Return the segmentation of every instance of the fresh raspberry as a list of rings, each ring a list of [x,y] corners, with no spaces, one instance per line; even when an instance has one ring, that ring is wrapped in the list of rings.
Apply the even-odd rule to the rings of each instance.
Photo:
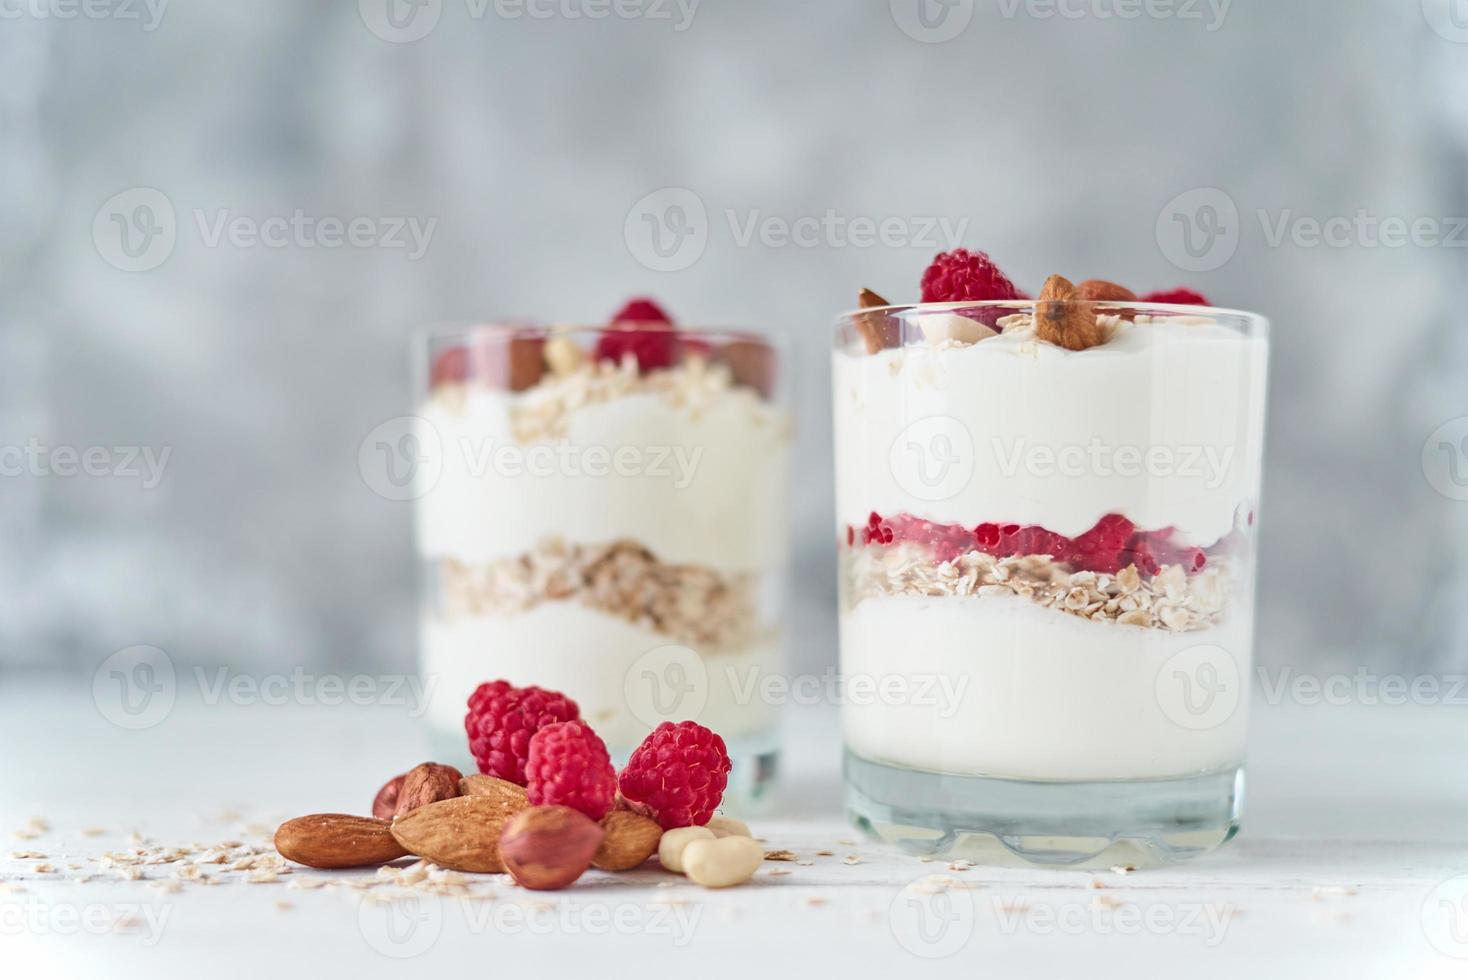
[[[469,359],[467,349],[457,346],[446,349],[435,358],[431,368],[429,387],[433,388],[446,383],[462,383],[469,378]]]
[[[531,805],[564,805],[578,810],[594,821],[599,821],[611,809],[617,788],[617,778],[604,742],[582,721],[569,721],[546,725],[530,738],[526,767],[528,799]]]
[[[621,793],[627,800],[646,808],[665,830],[686,826],[701,826],[707,822],[722,799],[731,765],[723,739],[712,731],[691,721],[662,722],[633,753],[619,780]]]
[[[526,784],[526,768],[532,736],[540,729],[552,724],[579,719],[579,706],[561,693],[536,687],[517,688],[502,679],[480,685],[469,698],[465,725],[471,749],[480,771],[522,785]]]
[[[641,324],[660,323],[672,326],[672,319],[656,302],[647,298],[637,298],[628,302],[611,320],[612,324]]]
[[[642,372],[671,367],[678,361],[679,339],[669,316],[655,303],[648,299],[634,299],[626,304],[613,318],[611,326],[603,331],[596,348],[595,355],[598,360],[609,360],[620,363],[626,355],[632,354]]]
[[[1195,291],[1184,288],[1174,289],[1176,290],[1152,292],[1140,298],[1144,302],[1163,304],[1207,306],[1211,305],[1203,295]]]
[[[938,255],[922,276],[922,302],[948,302],[1020,299],[1022,295],[1012,282],[994,265],[987,254],[959,249]]]

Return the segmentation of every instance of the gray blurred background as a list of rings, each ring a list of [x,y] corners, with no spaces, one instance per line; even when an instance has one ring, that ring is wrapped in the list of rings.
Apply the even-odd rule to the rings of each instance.
[[[1272,665],[1463,668],[1468,428],[1438,427],[1468,414],[1468,347],[1462,328],[1468,137],[1468,4],[1457,0],[1214,0],[948,0],[668,0],[530,0],[250,0],[98,1],[89,14],[63,0],[24,0],[0,12],[0,446],[105,447],[111,475],[5,474],[0,491],[0,671],[92,667],[118,648],[154,643],[179,661],[261,669],[407,669],[414,660],[416,603],[410,506],[374,495],[358,472],[357,449],[372,427],[411,408],[410,329],[426,321],[504,315],[600,323],[631,294],[656,294],[683,321],[765,327],[797,343],[797,667],[814,671],[835,660],[827,347],[829,324],[862,284],[904,301],[933,253],[954,243],[984,249],[1032,291],[1051,272],[1116,279],[1143,291],[1190,284],[1221,304],[1266,312],[1275,324],[1261,587],[1260,660]],[[220,221],[296,214],[366,220],[376,243],[330,249],[321,236],[274,246],[214,236]],[[695,234],[661,254],[638,235],[648,215]],[[802,243],[780,243],[778,224],[832,213],[839,222]],[[900,240],[865,246],[838,223],[890,218]],[[391,245],[393,217],[434,224],[424,250]],[[169,453],[156,480],[111,447]],[[1359,216],[1411,225],[1411,242],[1375,238]],[[959,243],[923,225],[939,215],[958,223]],[[1335,232],[1317,241],[1308,222],[1333,220]]]

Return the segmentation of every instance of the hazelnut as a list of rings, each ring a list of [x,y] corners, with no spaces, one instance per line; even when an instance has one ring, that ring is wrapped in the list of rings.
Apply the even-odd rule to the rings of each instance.
[[[578,811],[566,806],[537,806],[519,812],[505,826],[499,841],[499,858],[516,882],[524,887],[535,890],[556,890],[569,886],[587,870],[604,837],[603,828]]]

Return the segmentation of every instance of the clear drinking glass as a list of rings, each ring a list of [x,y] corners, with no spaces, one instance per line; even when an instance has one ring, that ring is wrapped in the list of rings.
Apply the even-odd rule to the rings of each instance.
[[[758,699],[760,676],[780,673],[782,661],[791,425],[779,377],[780,355],[768,340],[746,333],[656,329],[546,328],[505,324],[448,327],[429,331],[419,345],[417,442],[442,465],[418,467],[424,484],[416,492],[418,547],[424,574],[420,664],[431,694],[428,720],[439,745],[454,758],[464,757],[466,700],[479,683],[497,679],[558,690],[570,696],[616,757],[623,760],[660,721],[693,719],[723,735],[735,762],[729,785],[733,800],[760,795],[773,777],[776,754],[775,707]]]
[[[1199,307],[1098,303],[1051,306],[1046,315],[1093,317],[1106,342],[1076,352],[1040,339],[1030,301],[885,307],[847,314],[837,324],[833,371],[847,806],[858,826],[913,850],[1001,863],[1136,865],[1198,854],[1224,843],[1239,827],[1252,653],[1255,533],[1264,433],[1267,323],[1253,314]]]

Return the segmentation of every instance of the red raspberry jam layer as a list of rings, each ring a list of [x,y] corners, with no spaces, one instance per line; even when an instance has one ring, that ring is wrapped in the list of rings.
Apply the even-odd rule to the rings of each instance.
[[[1034,525],[984,523],[972,528],[954,524],[940,524],[907,514],[885,517],[873,512],[864,528],[847,527],[847,545],[885,546],[905,542],[931,547],[936,561],[949,561],[974,550],[999,558],[1046,554],[1056,561],[1068,564],[1072,570],[1114,574],[1133,564],[1143,575],[1155,575],[1163,565],[1179,564],[1189,573],[1200,572],[1208,563],[1209,553],[1221,551],[1227,539],[1207,550],[1177,543],[1175,529],[1142,530],[1122,515],[1108,514],[1089,530],[1073,539]]]

